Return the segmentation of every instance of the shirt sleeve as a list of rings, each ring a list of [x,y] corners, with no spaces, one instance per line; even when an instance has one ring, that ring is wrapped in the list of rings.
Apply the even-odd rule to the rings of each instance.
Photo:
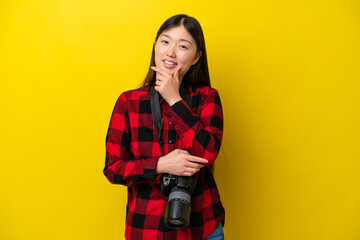
[[[218,92],[214,89],[210,88],[202,97],[201,109],[199,114],[194,113],[186,103],[184,100],[179,101],[170,107],[168,113],[181,140],[188,151],[193,155],[207,159],[209,161],[208,165],[212,164],[215,160],[219,152],[222,140],[223,130],[223,113],[220,98]]]
[[[105,166],[103,172],[104,174],[111,183],[129,186],[140,183],[147,182],[151,182],[160,183],[160,175],[155,173],[159,157],[134,160],[131,153],[130,146],[131,142],[129,118],[127,107],[127,99],[125,94],[123,92],[118,99],[113,110],[106,138],[106,155]]]

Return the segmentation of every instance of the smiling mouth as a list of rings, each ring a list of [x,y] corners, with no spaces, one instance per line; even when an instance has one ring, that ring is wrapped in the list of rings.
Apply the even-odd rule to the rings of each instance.
[[[167,60],[163,60],[164,63],[171,65],[178,65],[174,62],[172,62]]]

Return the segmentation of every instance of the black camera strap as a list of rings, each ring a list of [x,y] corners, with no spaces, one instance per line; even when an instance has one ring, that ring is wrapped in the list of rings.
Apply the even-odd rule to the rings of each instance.
[[[159,97],[160,97],[159,93],[155,89],[155,82],[154,80],[150,87],[150,102],[153,121],[154,126],[158,134],[156,135],[155,135],[160,144],[161,154],[164,155],[163,148],[163,142],[161,138],[161,135],[163,127],[163,121],[161,113],[160,101]],[[187,87],[183,84],[182,84],[180,88],[180,95],[188,105],[191,109],[191,104],[190,93]]]
[[[165,201],[168,201],[166,208],[166,212],[164,220],[165,226],[164,230],[167,231],[166,227],[173,230],[185,229],[189,224],[190,214],[191,210],[190,203],[191,201],[190,190],[192,193],[191,186],[195,187],[197,178],[182,177],[178,176],[173,176],[169,174],[164,173],[162,176],[162,180],[160,186],[160,190],[165,196]],[[150,86],[150,103],[154,126],[157,132],[155,135],[160,144],[161,155],[164,156],[163,146],[163,142],[161,138],[161,134],[163,127],[163,119],[162,119],[159,94],[155,89],[155,83],[153,82]],[[191,109],[190,93],[187,87],[183,84],[180,88],[180,95],[184,100]],[[186,188],[179,188],[180,185],[184,187]],[[171,187],[171,191],[169,191],[168,187]],[[176,186],[172,185],[176,182]],[[189,186],[189,179],[190,181],[190,189]],[[195,182],[195,184],[191,183]]]

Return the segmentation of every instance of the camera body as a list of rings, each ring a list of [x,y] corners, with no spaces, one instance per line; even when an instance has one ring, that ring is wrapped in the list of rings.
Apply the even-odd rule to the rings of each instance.
[[[190,177],[178,176],[173,175],[169,174],[163,174],[161,184],[161,192],[165,194],[169,194],[168,203],[166,207],[165,220],[165,225],[169,228],[174,230],[178,230],[188,228],[191,210],[190,203],[191,205],[191,195],[194,191],[196,186],[197,178],[196,174]]]

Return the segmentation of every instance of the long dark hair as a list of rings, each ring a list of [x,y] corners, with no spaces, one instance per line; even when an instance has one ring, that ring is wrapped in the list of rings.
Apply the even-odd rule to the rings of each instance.
[[[182,83],[189,84],[194,87],[206,86],[210,86],[210,80],[208,68],[207,57],[205,45],[205,41],[202,29],[198,21],[194,18],[184,14],[180,14],[171,17],[164,22],[159,29],[156,36],[155,41],[156,42],[161,34],[165,31],[178,26],[183,25],[194,39],[196,43],[197,48],[197,52],[201,51],[202,53],[199,59],[196,64],[192,65],[183,78]],[[149,70],[144,80],[142,85],[145,86],[150,85],[155,79],[155,75],[153,70],[149,66]],[[153,46],[151,59],[150,66],[155,66],[155,57],[154,44]]]

